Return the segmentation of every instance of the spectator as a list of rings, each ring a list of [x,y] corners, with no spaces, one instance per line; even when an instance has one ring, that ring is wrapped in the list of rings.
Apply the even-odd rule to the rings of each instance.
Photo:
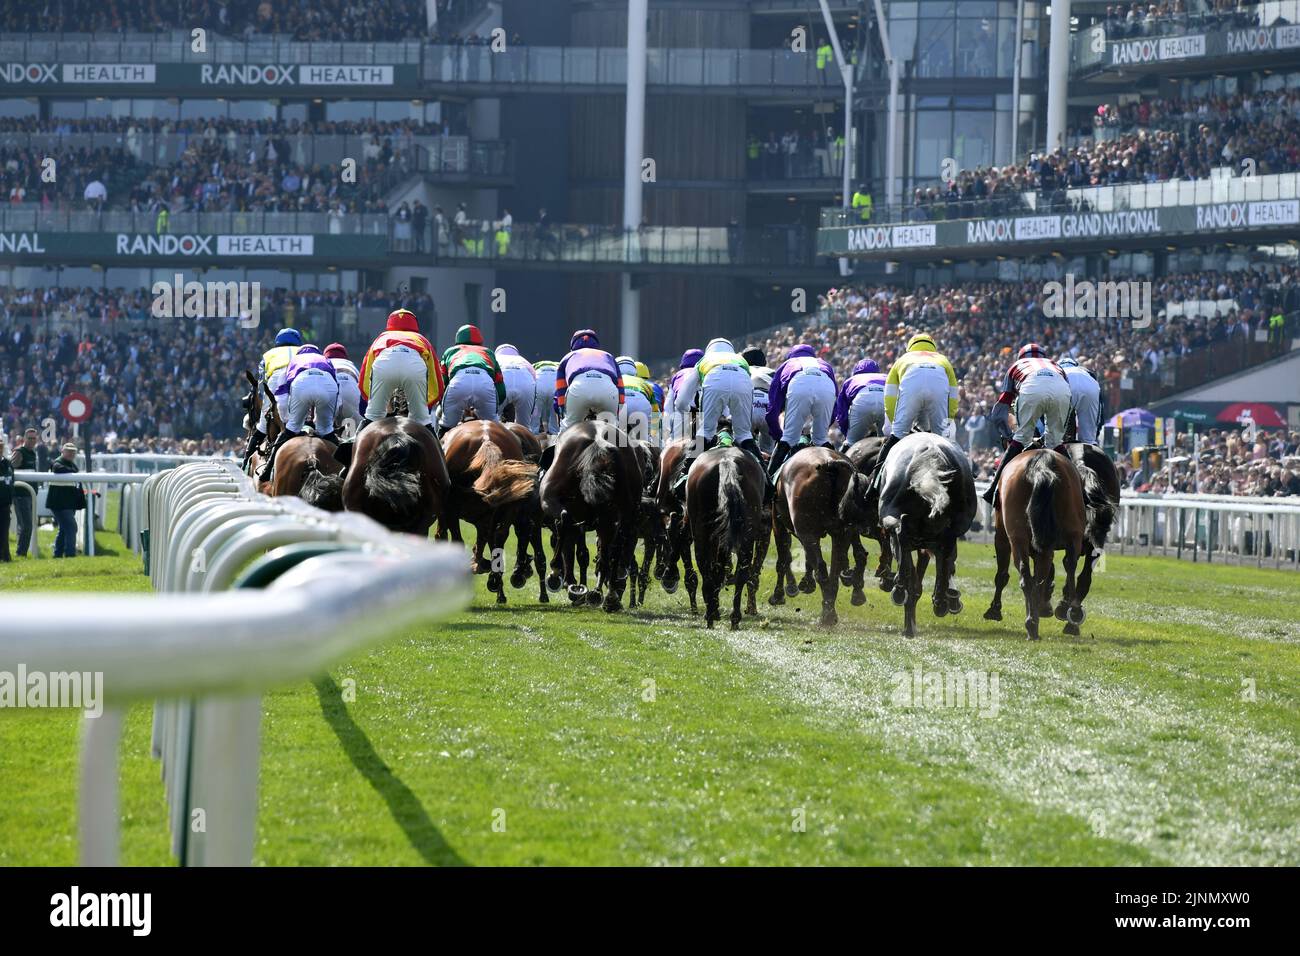
[[[11,559],[9,540],[10,516],[13,502],[14,486],[14,468],[6,456],[4,433],[0,431],[0,562],[9,563]]]
[[[51,481],[46,503],[54,517],[57,529],[53,557],[58,558],[76,557],[77,552],[77,536],[76,513],[84,507],[84,493],[76,482]],[[80,471],[75,462],[77,446],[70,441],[62,446],[60,456],[51,464],[51,471],[57,474],[68,474]]]

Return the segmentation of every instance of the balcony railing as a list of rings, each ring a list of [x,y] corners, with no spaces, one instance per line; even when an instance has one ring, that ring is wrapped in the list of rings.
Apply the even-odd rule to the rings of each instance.
[[[247,64],[388,65],[419,64],[424,44],[419,41],[379,42],[304,42],[268,37],[233,39],[211,36],[204,52],[196,52],[188,34],[118,36],[66,34],[5,34],[0,37],[0,61],[59,63],[134,63],[153,64],[176,63]]]
[[[248,212],[180,212],[170,214],[168,232],[174,235],[195,234],[275,235],[280,234],[388,235],[390,217],[384,213]],[[45,211],[35,204],[0,207],[0,232],[91,232],[154,233],[157,221],[156,213],[121,210],[70,210]]]

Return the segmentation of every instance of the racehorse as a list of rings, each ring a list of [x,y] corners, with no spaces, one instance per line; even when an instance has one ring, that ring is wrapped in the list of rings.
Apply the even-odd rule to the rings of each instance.
[[[984,617],[990,620],[1001,620],[1001,594],[1009,579],[1009,563],[1013,562],[1018,569],[1026,606],[1025,625],[1029,640],[1039,640],[1039,617],[1051,613],[1051,593],[1054,551],[1063,550],[1066,579],[1063,591],[1064,614],[1067,624],[1081,625],[1086,616],[1076,589],[1076,568],[1085,543],[1085,508],[1083,484],[1078,471],[1066,456],[1040,447],[1026,449],[1007,464],[1001,476],[994,518],[997,567],[994,598]]]
[[[373,422],[358,434],[355,445],[343,445],[351,455],[343,485],[342,496],[345,509],[365,514],[391,530],[426,536],[435,519],[443,512],[451,484],[441,447],[427,428],[404,416],[389,416]]]
[[[635,453],[630,446],[626,434],[607,422],[589,420],[569,426],[559,438],[552,462],[542,481],[541,500],[543,513],[556,529],[564,582],[569,586],[570,599],[575,602],[584,598],[593,605],[601,602],[604,588],[603,607],[608,612],[619,611],[635,541],[634,524],[641,493],[641,475]],[[574,580],[574,560],[578,542],[591,527],[597,532],[596,590],[586,593]]]
[[[472,566],[475,573],[488,573],[488,590],[497,595],[497,603],[506,603],[503,581],[504,563],[503,550],[511,525],[515,523],[521,505],[534,494],[536,486],[536,465],[525,460],[521,441],[505,426],[490,420],[463,421],[443,434],[442,447],[452,484],[440,521],[440,537],[449,533],[455,542],[462,542],[460,523],[462,517],[475,525],[476,537]],[[489,551],[489,561],[482,560],[485,546]]]
[[[1095,445],[1073,442],[1065,446],[1079,473],[1084,489],[1086,554],[1076,587],[1078,601],[1081,605],[1090,591],[1094,564],[1104,549],[1111,527],[1117,515],[1121,489],[1119,478],[1111,458]],[[1064,633],[1073,636],[1079,636],[1079,626],[1067,620],[1067,604],[1063,601],[1056,606],[1055,617],[1066,622]]]
[[[640,603],[644,603],[654,561],[666,545],[666,536],[662,513],[655,495],[657,488],[660,463],[660,451],[658,447],[645,440],[633,440],[632,444],[640,467],[642,479],[642,491],[636,521],[635,534],[638,540],[644,540],[645,544],[642,558],[638,563],[634,546],[631,568],[629,572],[629,608],[635,608],[638,603],[638,591]]]
[[[268,402],[267,432],[263,442],[251,454],[246,472],[253,480],[259,491],[265,494],[270,494],[270,482],[259,482],[256,477],[265,461],[265,450],[274,446],[274,442],[283,426],[279,416],[278,405],[266,384],[260,383],[253,373],[245,369],[244,374],[251,390],[244,400],[246,410],[245,423],[246,430],[245,443],[252,435],[260,419],[264,402]]]
[[[277,451],[269,494],[273,496],[297,495],[308,503],[327,511],[343,511],[341,465],[335,458],[336,444],[313,434],[304,434],[287,440]]]
[[[703,579],[706,625],[711,628],[720,617],[720,595],[733,553],[736,557],[733,600],[730,621],[733,630],[738,629],[741,619],[742,593],[748,589],[747,614],[757,615],[756,594],[760,571],[768,549],[768,513],[762,508],[766,479],[764,469],[751,454],[737,447],[716,447],[703,453],[692,467],[686,488],[686,509],[694,545],[695,557]]]
[[[894,603],[904,607],[904,635],[911,638],[915,633],[916,608],[931,555],[937,568],[931,606],[938,617],[963,610],[959,593],[953,586],[958,538],[969,530],[977,510],[977,498],[969,458],[956,444],[941,436],[924,432],[913,432],[903,437],[887,456],[880,488],[878,506],[880,527],[892,540],[899,567],[891,597]]]
[[[851,540],[854,567],[840,579],[842,584],[853,588],[851,603],[857,607],[866,603],[865,587],[865,570],[868,560],[867,550],[861,542],[864,535],[876,541],[880,548],[879,559],[874,573],[881,591],[891,591],[895,583],[895,575],[892,570],[891,537],[881,531],[878,518],[878,496],[870,495],[867,500],[866,530],[860,535],[855,533]],[[881,449],[886,441],[883,437],[874,436],[862,439],[848,448],[845,454],[861,474],[869,476],[874,469]]]
[[[521,502],[517,511],[514,524],[517,545],[515,566],[510,579],[511,586],[516,589],[521,588],[535,571],[539,578],[539,602],[549,603],[548,589],[545,584],[546,570],[546,559],[543,547],[542,531],[545,524],[541,510],[539,490],[535,481],[533,491],[525,501]],[[520,442],[525,460],[536,466],[540,460],[543,450],[541,438],[521,423],[511,422],[504,424]]]
[[[799,592],[810,594],[820,585],[822,592],[822,625],[834,625],[838,619],[835,605],[841,578],[848,566],[848,550],[854,530],[864,527],[869,480],[841,453],[819,446],[802,448],[790,457],[779,472],[773,503],[773,522],[777,551],[777,583],[768,603],[774,605],[784,604],[786,595],[793,596]],[[805,571],[802,581],[796,583],[791,566],[791,536],[798,537],[805,554]],[[832,540],[830,572],[820,552],[820,539],[828,534]]]
[[[692,614],[698,613],[697,596],[698,578],[690,556],[690,534],[682,509],[682,504],[672,490],[683,459],[694,438],[679,438],[664,446],[660,452],[658,480],[654,493],[654,498],[661,516],[666,516],[668,523],[653,575],[660,580],[667,594],[676,593],[680,577],[677,567],[679,559],[684,567],[684,580],[687,588]]]

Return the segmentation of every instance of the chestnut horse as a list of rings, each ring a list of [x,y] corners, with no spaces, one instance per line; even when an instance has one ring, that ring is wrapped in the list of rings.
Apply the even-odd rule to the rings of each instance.
[[[555,526],[563,578],[573,602],[602,603],[606,612],[620,611],[635,540],[635,524],[642,486],[639,465],[625,433],[607,422],[587,420],[570,426],[560,435],[552,461],[542,481],[541,500],[544,516]],[[596,589],[588,593],[574,581],[574,563],[578,542],[590,528],[597,532]]]
[[[497,603],[506,603],[504,584],[504,544],[522,506],[536,490],[536,465],[525,460],[521,442],[511,430],[498,422],[487,420],[468,420],[446,431],[442,438],[442,446],[452,484],[440,522],[440,537],[450,533],[452,540],[462,542],[460,523],[462,517],[475,525],[476,539],[472,564],[474,573],[488,573],[488,590],[497,595]],[[483,556],[485,546],[490,552],[486,563]]]
[[[428,429],[404,416],[391,416],[372,422],[359,433],[354,445],[345,445],[351,456],[343,487],[342,496],[345,509],[365,514],[391,530],[411,533],[426,537],[435,519],[443,512],[451,484],[441,447]]]
[[[977,500],[970,460],[959,446],[942,436],[924,432],[913,432],[901,438],[886,458],[878,499],[879,522],[883,531],[890,537],[899,563],[891,600],[904,608],[904,635],[911,638],[915,633],[915,608],[922,591],[924,576],[931,556],[937,566],[931,606],[938,617],[963,610],[959,592],[952,586],[957,554],[957,540],[969,530],[977,510]]]
[[[327,511],[343,511],[342,491],[343,483],[340,473],[343,467],[335,458],[336,444],[312,434],[304,434],[288,440],[277,450],[269,494],[273,496],[297,495],[308,503]]]
[[[1029,640],[1039,640],[1039,617],[1051,613],[1051,591],[1055,550],[1063,550],[1066,579],[1063,591],[1064,615],[1068,624],[1079,625],[1086,618],[1076,588],[1076,567],[1085,545],[1085,500],[1082,480],[1071,460],[1058,452],[1039,447],[1024,450],[1003,468],[994,517],[997,567],[994,598],[984,618],[1001,621],[1001,594],[1009,579],[1009,563],[1014,563],[1019,572],[1026,608],[1025,626]]]
[[[737,555],[730,625],[733,630],[738,629],[741,619],[742,594],[748,589],[747,614],[757,615],[756,596],[759,576],[769,545],[769,513],[762,508],[767,475],[751,453],[736,447],[716,447],[703,453],[692,467],[686,489],[686,509],[694,545],[695,557],[703,579],[706,625],[711,628],[720,618],[720,593],[728,573],[732,554]]]
[[[773,503],[773,522],[777,551],[777,584],[768,602],[773,605],[783,605],[787,595],[792,597],[799,592],[811,594],[820,583],[822,593],[821,624],[832,625],[839,621],[835,606],[841,577],[848,567],[848,552],[852,535],[865,526],[865,504],[870,480],[855,468],[846,456],[825,447],[813,446],[801,449],[790,457],[779,472]],[[797,585],[791,566],[791,536],[799,538],[805,554],[805,575]],[[829,535],[832,540],[832,557],[829,572],[820,552],[820,539]]]
[[[657,484],[653,493],[662,521],[666,520],[667,524],[654,573],[668,594],[676,593],[681,576],[676,565],[680,559],[685,569],[684,578],[689,597],[691,614],[698,613],[697,596],[698,578],[690,556],[690,534],[682,509],[682,504],[672,490],[683,459],[694,438],[679,438],[665,445],[660,452]]]

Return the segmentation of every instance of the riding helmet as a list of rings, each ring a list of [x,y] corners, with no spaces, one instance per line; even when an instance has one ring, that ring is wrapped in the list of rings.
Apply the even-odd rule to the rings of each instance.
[[[918,333],[909,340],[907,346],[907,351],[937,351],[937,345],[934,339],[929,335],[925,333]]]
[[[347,349],[343,344],[335,342],[327,345],[323,353],[326,358],[330,358],[349,359]]]
[[[1037,357],[1042,358],[1047,356],[1045,350],[1039,343],[1028,343],[1019,350],[1017,357],[1018,360],[1028,357]]]
[[[571,338],[570,347],[570,352],[582,348],[600,348],[600,344],[597,336],[594,330],[588,329],[582,329],[575,332]]]
[[[275,342],[276,346],[301,346],[303,341],[301,334],[297,329],[290,327],[286,327],[276,335]]]
[[[398,331],[419,332],[418,320],[415,314],[409,310],[402,308],[390,312],[386,325],[386,331]]]

